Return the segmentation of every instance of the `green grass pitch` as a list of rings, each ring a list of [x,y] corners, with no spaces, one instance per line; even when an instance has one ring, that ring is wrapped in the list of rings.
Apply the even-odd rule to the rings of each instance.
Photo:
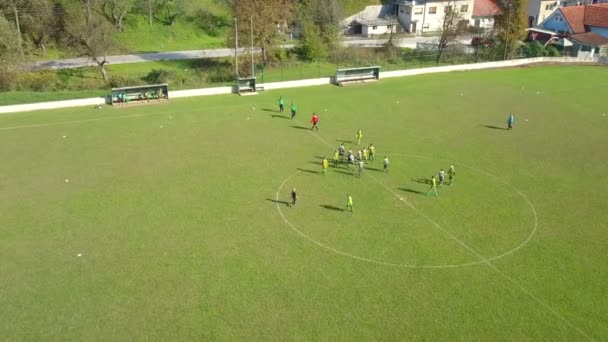
[[[538,67],[417,76],[346,87],[325,86],[265,92],[253,97],[222,96],[173,100],[164,104],[123,108],[81,108],[0,116],[0,336],[7,340],[388,340],[604,340],[608,338],[607,172],[608,120],[605,93],[607,67]],[[353,141],[357,129],[363,129],[363,143],[376,145],[378,160],[368,165],[361,179],[343,165],[320,175],[320,157],[330,157],[341,141]],[[439,187],[439,198],[428,197],[426,179],[453,163],[458,174],[454,185]],[[279,95],[297,102],[300,111],[294,122],[276,111]],[[320,131],[311,133],[308,121],[313,110],[320,115]],[[284,205],[293,186],[301,196],[294,208]],[[509,111],[517,115],[513,131],[503,129]],[[343,212],[347,193],[354,197],[354,214]],[[392,160],[390,174],[381,173],[384,154]]]

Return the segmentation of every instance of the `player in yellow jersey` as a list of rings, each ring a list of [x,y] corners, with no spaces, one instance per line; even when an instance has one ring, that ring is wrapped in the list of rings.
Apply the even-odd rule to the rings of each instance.
[[[329,165],[329,163],[326,157],[324,157],[322,161],[323,174],[325,175],[328,167]]]
[[[437,181],[435,175],[433,175],[431,181],[431,187],[427,194],[428,197],[433,191],[436,197],[438,197],[437,186]]]
[[[363,161],[368,162],[369,151],[368,151],[367,147],[364,147],[362,151],[363,157]]]
[[[350,211],[352,214],[353,210],[353,200],[351,195],[347,195],[347,202],[346,206],[345,211]]]
[[[359,129],[356,134],[357,141],[357,145],[360,145],[361,143],[362,138],[363,136],[362,131],[363,130]]]
[[[334,167],[338,168],[339,158],[339,152],[340,151],[336,150],[333,157]]]
[[[370,143],[369,149],[368,147],[369,151],[369,160],[372,161],[375,159],[375,148],[372,143],[371,145]]]

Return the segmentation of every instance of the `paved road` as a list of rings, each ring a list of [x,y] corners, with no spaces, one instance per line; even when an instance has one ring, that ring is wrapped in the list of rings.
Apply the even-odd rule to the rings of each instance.
[[[140,63],[153,61],[174,60],[209,58],[228,57],[234,55],[234,49],[223,48],[219,49],[193,50],[138,54],[108,56],[106,60],[111,64],[119,64]],[[95,66],[94,62],[87,58],[74,58],[68,59],[41,61],[31,64],[31,69],[60,69],[75,68],[87,66]],[[382,45],[388,40],[384,39],[345,39],[343,45],[350,46],[377,47]],[[400,47],[415,48],[418,42],[429,42],[436,41],[437,37],[415,37],[411,38],[400,38],[395,40],[395,44]],[[466,44],[470,43],[471,37],[463,37],[460,41]],[[248,53],[248,49],[239,49],[239,54]],[[292,48],[294,44],[288,44],[281,46],[284,48]]]

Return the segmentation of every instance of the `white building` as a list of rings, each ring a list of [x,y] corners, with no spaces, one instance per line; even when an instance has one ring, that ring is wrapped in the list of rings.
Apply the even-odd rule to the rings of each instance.
[[[342,21],[343,26],[348,27],[349,33],[369,36],[401,31],[419,34],[427,32],[436,32],[441,31],[445,17],[446,11],[455,10],[461,16],[460,23],[463,27],[473,26],[488,29],[494,27],[494,17],[502,12],[493,0],[393,0],[393,4],[387,5],[368,6],[362,11]]]
[[[473,11],[474,0],[456,0],[452,1],[430,0],[428,1],[422,0],[402,1],[397,1],[398,11],[398,20],[407,32],[421,34],[425,32],[432,32],[441,31],[446,12],[453,9],[459,12],[462,17],[461,21],[461,25],[468,26],[471,24],[471,19]]]
[[[366,6],[364,10],[341,21],[342,26],[344,26],[350,34],[362,35],[369,36],[387,34],[387,33],[396,32],[401,29],[395,15],[395,5],[374,5],[372,6]]]

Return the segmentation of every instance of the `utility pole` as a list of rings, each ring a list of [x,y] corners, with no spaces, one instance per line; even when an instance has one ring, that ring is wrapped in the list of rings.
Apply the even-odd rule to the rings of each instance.
[[[508,23],[506,35],[505,48],[504,53],[503,60],[506,60],[507,58],[507,54],[509,46],[509,35],[510,31],[511,13],[512,12],[511,9],[512,5],[510,1],[508,4],[508,12],[509,10],[508,17]]]
[[[235,32],[235,69],[237,80],[239,77],[238,58],[238,27],[237,18],[234,18]]]
[[[14,4],[14,9],[15,21],[16,25],[17,35],[19,50],[20,55],[23,56],[22,37],[20,26],[19,17],[16,1]]]
[[[254,77],[255,77],[255,73],[254,56],[254,45],[253,26],[253,17],[251,14],[250,19],[250,29],[251,49],[251,76]]]

